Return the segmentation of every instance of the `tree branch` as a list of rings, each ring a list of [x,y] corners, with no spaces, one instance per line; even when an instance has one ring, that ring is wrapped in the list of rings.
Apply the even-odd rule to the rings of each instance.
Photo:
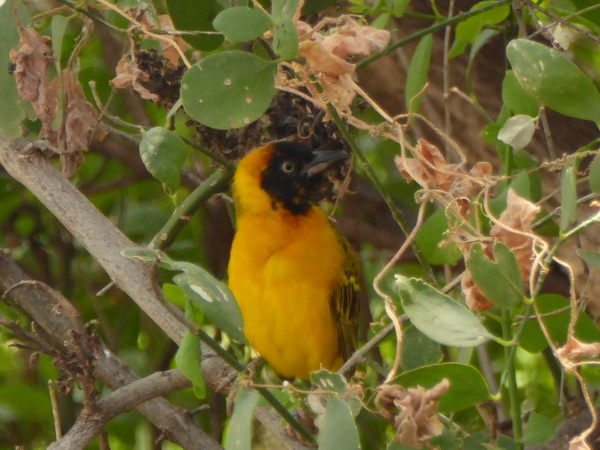
[[[6,251],[0,251],[0,288],[5,294],[4,299],[7,304],[19,308],[36,322],[48,336],[52,347],[64,351],[64,337],[70,335],[72,330],[85,328],[78,318],[59,313],[55,308],[56,298],[59,294],[46,287],[40,290],[37,283],[23,283],[30,279],[8,255]],[[221,448],[215,441],[195,425],[191,417],[180,408],[176,407],[163,398],[155,398],[144,403],[139,403],[138,410],[166,435],[168,439],[187,449]],[[105,385],[114,390],[138,381],[139,377],[101,342],[99,348],[95,349],[95,374]],[[171,381],[175,380],[172,391],[182,388],[179,378],[172,378]],[[210,354],[207,361],[219,359]],[[153,397],[164,395],[163,391],[158,391]],[[65,298],[61,303],[68,302]],[[105,398],[97,403],[104,402]],[[72,435],[71,431],[66,435]]]

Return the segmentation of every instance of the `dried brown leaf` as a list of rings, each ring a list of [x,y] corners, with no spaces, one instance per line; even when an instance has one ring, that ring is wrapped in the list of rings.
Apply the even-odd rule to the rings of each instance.
[[[493,303],[487,299],[479,287],[475,284],[469,271],[467,269],[461,281],[461,287],[467,307],[471,310],[481,312],[486,310],[493,306]]]
[[[19,27],[20,39],[17,49],[12,49],[10,53],[10,59],[16,66],[14,72],[18,93],[23,99],[31,102],[36,115],[42,121],[42,139],[49,135],[55,114],[57,102],[57,89],[48,82],[46,70],[54,64],[53,52],[48,43],[51,38],[41,35],[31,27]]]
[[[308,65],[312,68],[313,72],[322,73],[330,77],[340,77],[340,76],[354,73],[355,67],[341,58],[326,50],[321,42],[314,40],[307,40],[300,43],[299,51],[306,59]]]
[[[438,403],[439,397],[448,392],[449,382],[446,378],[428,391],[421,387],[407,389],[397,385],[383,385],[377,388],[376,404],[381,414],[395,426],[396,432],[395,441],[413,448],[422,448],[431,437],[439,435],[443,430],[443,425],[437,416]]]
[[[531,225],[540,211],[540,207],[521,197],[512,189],[510,189],[507,198],[507,206],[498,219],[498,223],[493,226],[490,231],[490,235],[508,246],[515,255],[522,274],[523,281],[527,281],[531,272],[534,257],[533,246],[533,232]]]
[[[10,59],[16,66],[14,73],[19,94],[24,99],[32,102],[37,100],[40,96],[40,89],[43,89],[47,83],[46,69],[54,64],[53,51],[48,44],[50,42],[50,38],[46,36],[42,36],[32,28],[28,27],[22,27],[19,29],[20,39],[17,49],[12,49],[10,53]]]
[[[361,56],[365,57],[382,50],[386,47],[390,40],[390,33],[386,30],[377,29],[369,26],[362,26],[352,19],[346,16],[344,25],[336,29],[336,32],[323,38],[322,45],[326,51],[340,58],[344,59],[355,56]]]
[[[557,354],[562,361],[570,363],[576,363],[585,358],[596,358],[600,353],[600,342],[586,343],[580,341],[571,335],[566,344],[557,350]]]
[[[116,77],[110,81],[111,85],[119,89],[125,89],[132,86],[134,90],[139,93],[142,98],[154,101],[159,101],[159,96],[151,92],[143,86],[143,82],[149,81],[149,75],[139,69],[136,62],[131,60],[128,55],[124,55],[117,65],[116,70]]]
[[[416,148],[412,151],[413,157],[396,156],[395,162],[403,177],[408,181],[415,181],[423,187],[442,190],[451,194],[456,197],[470,197],[479,192],[486,183],[486,178],[492,174],[492,165],[487,162],[477,162],[467,174],[460,164],[448,164],[440,150],[434,145],[423,139],[419,139]]]

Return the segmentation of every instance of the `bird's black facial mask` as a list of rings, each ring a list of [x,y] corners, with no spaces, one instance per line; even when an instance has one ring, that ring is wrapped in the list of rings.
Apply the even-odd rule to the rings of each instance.
[[[312,205],[324,199],[322,188],[327,179],[322,172],[330,167],[347,159],[347,155],[343,153],[330,151],[316,152],[302,144],[290,142],[278,142],[273,145],[274,152],[261,180],[261,186],[274,200],[273,204],[274,208],[278,207],[278,203],[293,214],[298,215],[306,214]]]

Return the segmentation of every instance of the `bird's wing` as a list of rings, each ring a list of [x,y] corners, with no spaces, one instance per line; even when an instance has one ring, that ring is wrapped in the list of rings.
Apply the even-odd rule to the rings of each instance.
[[[357,347],[357,337],[359,306],[358,295],[360,288],[360,264],[357,256],[350,244],[345,238],[338,234],[338,240],[344,251],[344,274],[339,284],[333,293],[331,306],[336,320],[339,332],[339,343],[344,361],[350,357]]]

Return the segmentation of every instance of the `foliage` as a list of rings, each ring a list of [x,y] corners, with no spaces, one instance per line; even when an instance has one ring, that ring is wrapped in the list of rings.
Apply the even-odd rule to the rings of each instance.
[[[0,172],[0,246],[11,249],[11,257],[55,294],[56,305],[74,304],[73,324],[81,318],[88,326],[74,327],[63,347],[10,300],[17,287],[2,284],[6,302],[0,305],[0,343],[0,444],[42,448],[57,438],[51,425],[60,419],[65,432],[114,388],[82,369],[95,349],[104,344],[141,377],[178,367],[194,390],[164,391],[170,401],[191,411],[202,406],[192,422],[226,448],[249,448],[260,432],[251,419],[272,406],[302,438],[323,448],[518,448],[550,442],[557,424],[580,424],[558,444],[584,450],[599,445],[594,435],[600,340],[593,292],[600,288],[592,273],[600,267],[598,248],[579,244],[581,237],[592,236],[600,218],[597,199],[600,188],[599,138],[592,137],[570,148],[558,148],[553,139],[556,124],[563,120],[596,136],[600,125],[600,7],[581,1],[483,0],[466,11],[448,11],[446,2],[397,0],[335,2],[331,0],[222,1],[218,0],[61,2],[63,7],[47,11],[13,0],[0,3],[0,62],[12,72],[0,72],[0,137],[4,140],[22,137],[57,164],[77,188],[134,242],[148,248],[119,248],[119,252],[144,267],[157,281],[156,293],[180,322],[179,348],[160,331],[160,324],[109,282],[103,260],[72,237],[73,223],[62,223],[7,171]],[[232,176],[233,160],[258,144],[292,136],[315,146],[348,150],[354,154],[358,196],[346,195],[341,209],[350,211],[364,189],[370,194],[357,209],[385,205],[376,226],[358,212],[355,225],[372,231],[352,240],[360,251],[371,324],[356,356],[357,371],[313,372],[310,381],[282,382],[266,367],[257,370],[244,338],[241,313],[223,281],[232,229],[229,199],[220,193]],[[119,414],[109,422],[97,445],[128,448],[172,436],[149,426],[142,413]],[[402,88],[399,100],[406,113],[393,115],[368,94],[370,67],[397,51],[407,58],[406,74],[386,74],[385,96]],[[460,100],[463,115],[472,115],[482,141],[459,145],[452,140],[464,130],[452,129],[450,97]],[[216,354],[237,370],[239,383],[228,399],[216,390],[233,382],[227,375],[216,381],[202,372]],[[488,80],[478,79],[479,61],[491,53],[501,77],[492,102],[477,92]],[[387,220],[404,233],[405,242],[390,255],[377,238]],[[57,385],[58,404],[53,407],[47,389],[49,379]],[[593,412],[591,422],[571,418],[577,408]],[[458,87],[450,87],[450,67],[461,67]],[[414,31],[395,39],[406,23]],[[473,150],[486,146],[487,159]],[[276,432],[274,439],[296,439]]]

